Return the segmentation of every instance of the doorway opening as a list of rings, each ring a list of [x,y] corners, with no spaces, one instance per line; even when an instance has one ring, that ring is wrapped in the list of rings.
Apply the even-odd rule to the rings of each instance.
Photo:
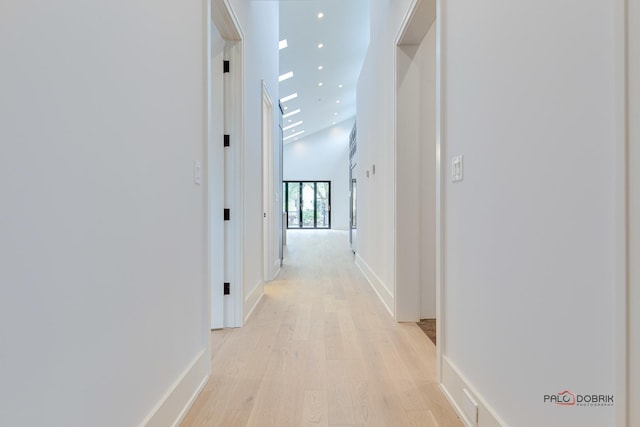
[[[443,154],[439,136],[440,122],[440,81],[438,48],[439,25],[436,0],[420,1],[411,11],[396,40],[396,81],[395,162],[396,241],[395,246],[396,271],[395,308],[396,320],[416,322],[434,343],[438,342],[436,353],[438,369],[441,361],[442,335],[442,292],[439,292],[441,252],[441,175],[440,160]]]
[[[284,209],[287,219],[287,229],[331,229],[331,181],[284,181],[283,185],[284,199]]]

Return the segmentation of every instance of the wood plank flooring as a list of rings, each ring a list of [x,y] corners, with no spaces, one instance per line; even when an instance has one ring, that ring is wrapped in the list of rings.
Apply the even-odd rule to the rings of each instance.
[[[455,427],[463,425],[436,384],[435,347],[415,323],[395,323],[354,263],[354,256],[349,247],[347,233],[338,231],[289,230],[284,266],[277,280],[266,286],[265,296],[244,328],[212,331],[212,376],[181,425],[186,426],[386,426]]]

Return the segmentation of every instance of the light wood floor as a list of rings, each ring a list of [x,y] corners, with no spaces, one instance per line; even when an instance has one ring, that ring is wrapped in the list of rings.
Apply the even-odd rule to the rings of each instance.
[[[435,347],[416,324],[396,324],[355,265],[346,232],[298,230],[289,232],[284,267],[277,280],[267,286],[264,298],[243,328],[212,331],[212,375],[207,385],[183,421],[182,426],[352,426],[361,425],[384,426],[463,426],[435,382]]]

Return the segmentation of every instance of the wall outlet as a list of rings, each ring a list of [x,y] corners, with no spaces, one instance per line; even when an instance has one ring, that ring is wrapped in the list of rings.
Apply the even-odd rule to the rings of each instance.
[[[452,159],[451,166],[451,178],[453,182],[459,182],[463,180],[463,155],[458,155]]]

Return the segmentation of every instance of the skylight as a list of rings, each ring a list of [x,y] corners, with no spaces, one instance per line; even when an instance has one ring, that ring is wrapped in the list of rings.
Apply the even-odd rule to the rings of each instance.
[[[288,126],[283,128],[283,131],[286,131],[295,127],[303,123],[303,121],[299,121],[297,122],[292,124]]]
[[[283,118],[287,118],[296,114],[300,113],[302,111],[299,109],[293,111],[283,115]]]
[[[297,93],[293,93],[293,94],[287,96],[280,99],[280,103],[284,103],[289,101],[298,97],[298,95]]]
[[[288,72],[279,76],[279,82],[281,82],[293,77],[293,72],[291,71],[289,72]]]
[[[283,139],[283,140],[287,140],[291,138],[293,138],[304,133],[305,132],[304,130],[299,132],[298,132],[294,134],[288,136],[284,138]]]

